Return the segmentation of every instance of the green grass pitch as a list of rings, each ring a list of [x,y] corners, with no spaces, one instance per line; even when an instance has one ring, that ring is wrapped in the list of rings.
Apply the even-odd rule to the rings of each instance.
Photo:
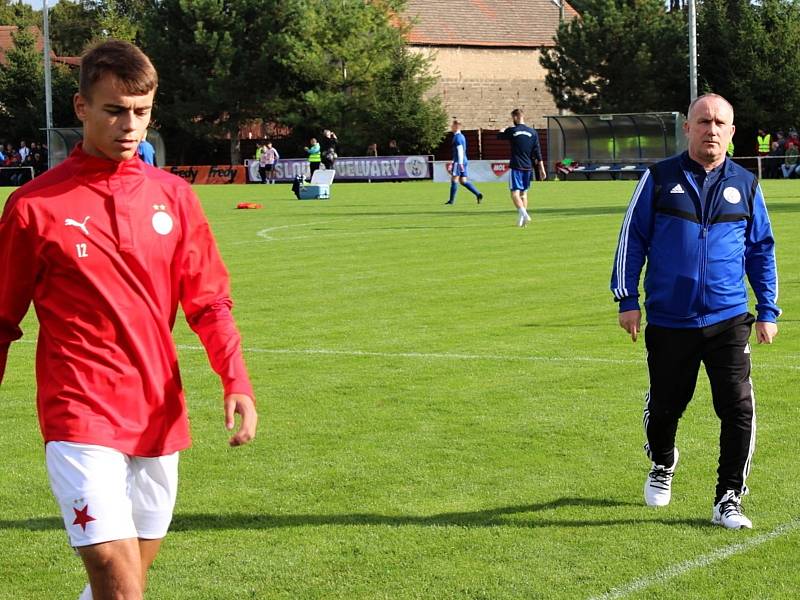
[[[800,518],[798,434],[800,419],[800,295],[800,184],[768,181],[763,185],[777,233],[784,316],[776,345],[753,349],[759,441],[745,507],[756,529],[732,533],[710,526],[719,427],[704,379],[678,433],[681,458],[671,507],[655,510],[642,506],[641,489],[648,464],[642,451],[641,410],[647,383],[643,343],[632,344],[618,327],[608,281],[621,220],[633,182],[553,182],[533,186],[531,228],[519,230],[504,186],[482,185],[486,200],[481,207],[462,189],[455,207],[444,207],[448,185],[428,183],[338,184],[330,201],[295,201],[286,186],[200,187],[199,192],[232,275],[236,308],[263,419],[258,439],[246,449],[227,448],[218,381],[183,321],[176,328],[195,442],[182,458],[180,491],[173,527],[151,576],[148,599],[579,599],[598,598],[663,599],[796,598],[799,590]],[[82,567],[68,547],[47,483],[34,405],[34,319],[26,318],[26,341],[12,347],[7,377],[0,392],[0,599],[76,599],[85,582]],[[234,211],[240,201],[263,202],[261,211]]]

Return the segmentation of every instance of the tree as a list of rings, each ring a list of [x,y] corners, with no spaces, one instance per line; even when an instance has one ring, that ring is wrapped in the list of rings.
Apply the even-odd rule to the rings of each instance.
[[[736,108],[737,141],[742,153],[752,153],[756,150],[753,143],[743,147],[741,140],[753,140],[759,126],[773,131],[800,123],[800,88],[797,84],[797,74],[800,70],[800,6],[791,0],[764,0],[757,5],[745,0],[705,0],[698,17],[700,91],[713,91],[726,97]]]
[[[101,0],[97,10],[99,14],[98,23],[95,33],[95,37],[120,39],[126,41],[135,42],[139,36],[141,20],[145,11],[145,5],[143,0]]]
[[[239,163],[237,137],[240,126],[251,119],[276,117],[281,97],[279,92],[289,75],[274,58],[283,51],[284,29],[290,29],[298,2],[294,0],[163,0],[149,7],[142,32],[143,45],[159,71],[160,79],[157,101],[157,117],[171,143],[177,144],[182,160],[192,144],[214,136],[230,138],[231,162]]]
[[[42,55],[36,48],[34,35],[31,31],[24,29],[14,34],[15,46],[6,53],[6,64],[0,67],[0,130],[12,140],[27,139],[41,136],[40,128],[45,127],[44,102],[43,63]],[[77,88],[76,75],[67,66],[55,64],[52,72],[53,90],[53,105],[54,123],[58,126],[71,126],[76,122],[72,108],[72,97]]]
[[[40,24],[37,18],[37,14],[30,5],[12,0],[0,0],[0,25],[16,25],[22,28]]]
[[[546,83],[558,106],[577,112],[639,112],[653,110],[673,110],[685,112],[688,103],[687,36],[684,11],[676,10],[666,13],[660,0],[623,3],[612,0],[586,0],[592,4],[584,18],[561,26],[553,49],[544,53],[540,62],[548,71]],[[800,70],[800,5],[792,0],[704,0],[698,7],[699,92],[717,92],[731,101],[736,110],[737,142],[744,153],[754,152],[755,147],[743,146],[741,140],[753,140],[758,127],[774,130],[800,123],[800,88],[797,84],[797,74]]]
[[[337,129],[341,134],[341,144],[345,152],[362,152],[369,143],[395,137],[407,151],[428,151],[442,139],[446,123],[446,115],[439,99],[426,97],[436,80],[430,73],[430,61],[421,54],[410,51],[405,44],[407,26],[394,17],[402,12],[404,2],[362,2],[350,0],[311,0],[306,3],[306,17],[296,24],[297,28],[290,40],[288,53],[281,60],[286,68],[294,72],[287,119],[306,138],[326,127]]]
[[[83,51],[88,43],[93,39],[100,27],[99,22],[100,16],[97,3],[93,0],[60,0],[50,10],[49,19],[50,23],[51,43],[54,52],[60,56],[79,56]]]
[[[405,153],[428,153],[441,142],[446,128],[447,114],[439,97],[427,97],[436,80],[430,73],[430,63],[428,58],[405,47],[398,47],[389,65],[376,79],[374,90],[374,102],[365,108],[365,118],[360,132],[361,142],[370,141],[396,139]]]
[[[161,74],[156,116],[170,142],[184,157],[193,146],[226,136],[230,141],[231,162],[239,162],[237,138],[241,125],[256,120],[290,125],[298,142],[328,126],[342,133],[343,151],[360,151],[379,134],[407,140],[407,148],[428,149],[440,140],[446,119],[438,100],[424,97],[433,82],[425,59],[406,50],[403,25],[396,21],[403,5],[399,0],[366,2],[357,0],[163,0],[149,6],[142,31],[142,43]]]
[[[545,82],[558,107],[578,113],[593,112],[632,112],[672,110],[685,106],[688,95],[688,47],[684,15],[680,12],[667,12],[663,0],[642,0],[634,2],[617,2],[613,0],[596,0],[582,19],[575,19],[559,27],[554,48],[543,51],[540,62],[548,71]]]

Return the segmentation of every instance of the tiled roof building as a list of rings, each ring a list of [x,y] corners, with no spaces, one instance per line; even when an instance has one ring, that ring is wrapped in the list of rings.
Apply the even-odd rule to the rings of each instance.
[[[15,46],[14,35],[18,30],[18,27],[13,25],[0,25],[0,64],[5,64],[7,52]],[[80,57],[63,57],[57,56],[51,51],[51,58],[53,62],[58,62],[72,66],[80,66]],[[43,36],[38,28],[33,26],[28,29],[34,35],[36,48],[39,52],[43,52],[44,43]]]
[[[554,103],[544,84],[545,71],[539,64],[540,49],[552,46],[560,18],[560,9],[556,0],[407,0],[406,16],[413,24],[408,40],[410,46],[431,56],[440,81],[433,92],[441,94],[449,116],[461,118],[466,129],[485,128],[493,129],[507,125],[510,110],[516,107],[525,108],[528,119],[538,126],[544,125],[542,116],[556,112]],[[565,3],[564,18],[570,20],[578,15],[572,7]]]

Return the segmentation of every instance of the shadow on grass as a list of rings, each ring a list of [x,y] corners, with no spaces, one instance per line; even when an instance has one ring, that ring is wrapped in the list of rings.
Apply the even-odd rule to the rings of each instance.
[[[712,527],[707,519],[686,519],[662,516],[653,510],[652,517],[637,518],[633,517],[608,518],[607,513],[593,518],[590,510],[578,518],[557,518],[557,513],[549,518],[529,517],[533,514],[568,507],[589,509],[600,508],[643,507],[638,503],[596,498],[563,497],[552,501],[534,504],[517,505],[474,511],[442,513],[426,516],[404,515],[385,515],[370,513],[332,514],[283,514],[233,513],[229,514],[195,513],[176,513],[170,531],[185,531],[255,529],[261,530],[302,527],[339,526],[379,526],[400,527],[411,526],[450,527],[510,527],[531,528],[554,527],[604,527],[651,524],[680,525],[695,527]],[[0,520],[0,529],[23,529],[32,531],[60,529],[64,526],[59,518],[41,518],[14,520]],[[521,516],[523,519],[510,519],[511,516]]]

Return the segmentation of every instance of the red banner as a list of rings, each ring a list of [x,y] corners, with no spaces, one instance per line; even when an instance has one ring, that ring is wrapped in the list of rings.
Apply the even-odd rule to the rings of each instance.
[[[247,182],[246,171],[246,167],[239,165],[234,166],[206,165],[201,166],[179,166],[163,167],[163,170],[183,178],[189,183],[193,185],[216,184],[243,184]]]

